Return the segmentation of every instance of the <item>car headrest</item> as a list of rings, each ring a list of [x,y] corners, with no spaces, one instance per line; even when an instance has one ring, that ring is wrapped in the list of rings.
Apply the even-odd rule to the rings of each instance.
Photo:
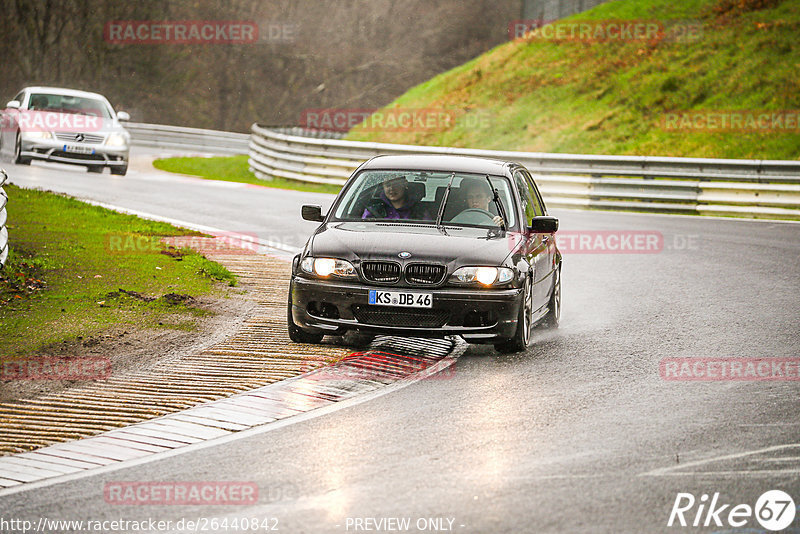
[[[408,194],[410,198],[418,199],[422,199],[425,195],[425,184],[418,182],[408,182]]]

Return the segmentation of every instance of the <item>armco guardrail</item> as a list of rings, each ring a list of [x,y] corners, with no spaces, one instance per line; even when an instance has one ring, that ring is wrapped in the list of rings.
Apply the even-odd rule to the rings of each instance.
[[[732,160],[689,158],[551,154],[357,142],[292,136],[254,124],[249,145],[249,166],[259,178],[267,180],[278,177],[309,182],[342,184],[359,164],[375,155],[426,154],[459,155],[517,161],[533,172],[548,206],[580,208],[786,219],[800,219],[800,161]]]
[[[2,186],[7,181],[7,173],[2,169],[0,169],[0,266],[4,265],[7,258],[9,249],[8,242],[8,233],[6,225],[7,215],[6,205],[8,201],[8,196]]]
[[[247,154],[249,138],[248,134],[163,125],[136,123],[125,123],[124,127],[131,135],[133,145],[184,150],[186,149],[217,153],[232,154]]]
[[[262,126],[273,132],[289,135],[326,139],[341,139],[346,136],[346,132],[329,131],[300,126]]]

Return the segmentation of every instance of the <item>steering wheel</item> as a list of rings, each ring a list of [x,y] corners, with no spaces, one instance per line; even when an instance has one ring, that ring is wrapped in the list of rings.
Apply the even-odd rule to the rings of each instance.
[[[455,223],[478,224],[484,224],[487,222],[493,222],[494,214],[486,210],[475,208],[469,208],[462,211],[450,221]]]

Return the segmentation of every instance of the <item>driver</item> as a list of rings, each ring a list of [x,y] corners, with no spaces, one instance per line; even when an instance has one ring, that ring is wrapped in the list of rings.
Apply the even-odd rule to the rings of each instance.
[[[486,181],[478,179],[470,178],[463,181],[460,187],[463,192],[467,207],[466,209],[476,209],[489,212],[489,204],[492,200],[493,196],[490,189],[489,185]],[[494,215],[491,220],[498,226],[503,225],[503,218],[499,215]]]
[[[419,203],[420,198],[416,198],[409,193],[409,185],[405,176],[394,176],[384,180],[380,196],[372,200],[367,206],[362,215],[362,219],[372,218],[391,219],[410,219],[423,220],[432,219],[427,209]]]
[[[47,108],[48,104],[48,100],[45,96],[41,95],[34,95],[31,99],[29,107],[32,110],[43,110]]]

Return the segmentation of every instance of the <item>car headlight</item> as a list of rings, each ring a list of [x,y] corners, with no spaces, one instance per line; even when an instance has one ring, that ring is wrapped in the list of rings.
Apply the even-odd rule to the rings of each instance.
[[[353,265],[349,262],[345,260],[330,258],[316,258],[309,256],[302,260],[301,265],[301,270],[309,274],[313,274],[325,278],[331,275],[342,278],[356,278],[357,274]]]
[[[488,287],[493,286],[506,284],[512,280],[514,276],[513,270],[505,267],[473,266],[475,267],[462,267],[456,270],[451,277],[451,282],[464,285],[472,285],[476,284]]]
[[[105,144],[108,146],[121,147],[127,145],[127,137],[120,133],[112,133],[108,138]]]
[[[53,137],[52,133],[48,131],[40,131],[31,131],[23,132],[24,136],[29,139],[52,139]]]

